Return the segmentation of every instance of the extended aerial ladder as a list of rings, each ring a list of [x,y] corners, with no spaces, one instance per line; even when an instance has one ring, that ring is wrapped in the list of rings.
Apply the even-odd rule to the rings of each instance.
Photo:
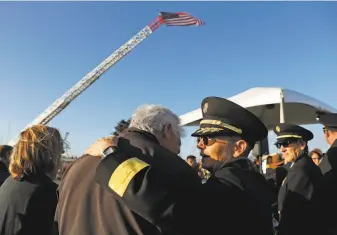
[[[187,13],[173,13],[161,12],[152,22],[145,27],[128,41],[107,58],[72,87],[62,96],[55,101],[43,112],[34,120],[29,124],[25,128],[25,129],[33,125],[40,124],[46,124],[54,118],[61,112],[77,97],[88,88],[96,81],[98,80],[100,76],[119,61],[144,40],[162,25],[166,23],[169,26],[183,26],[194,25],[198,26],[203,23],[199,19],[195,18]],[[13,145],[18,141],[18,136],[17,136],[9,142],[9,145]]]

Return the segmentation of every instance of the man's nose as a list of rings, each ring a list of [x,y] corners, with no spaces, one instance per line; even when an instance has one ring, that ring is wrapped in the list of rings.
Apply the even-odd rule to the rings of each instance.
[[[202,140],[200,141],[199,141],[197,145],[198,149],[205,149],[206,146],[205,145]]]

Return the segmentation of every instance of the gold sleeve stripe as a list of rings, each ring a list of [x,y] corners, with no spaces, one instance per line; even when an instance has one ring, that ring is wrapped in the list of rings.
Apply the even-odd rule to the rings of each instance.
[[[242,129],[236,127],[229,124],[223,122],[219,120],[203,120],[199,123],[201,124],[199,125],[204,124],[217,125],[222,127],[233,131],[239,134],[242,134]]]
[[[149,165],[145,162],[135,157],[133,157],[121,163],[115,170],[111,175],[109,181],[108,186],[121,197],[123,196],[129,184],[136,174]]]
[[[277,139],[284,138],[302,138],[302,136],[296,135],[279,135],[281,136],[277,136]]]

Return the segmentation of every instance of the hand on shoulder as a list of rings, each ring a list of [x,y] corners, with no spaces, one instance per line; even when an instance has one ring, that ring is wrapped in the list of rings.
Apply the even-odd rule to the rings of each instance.
[[[104,150],[111,146],[117,146],[118,144],[118,136],[107,136],[109,137],[104,137],[94,142],[84,153],[92,156],[101,157]]]

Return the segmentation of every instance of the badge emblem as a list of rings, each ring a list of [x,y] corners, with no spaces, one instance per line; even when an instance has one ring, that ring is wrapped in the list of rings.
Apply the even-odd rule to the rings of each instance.
[[[205,103],[203,108],[203,112],[206,113],[208,109],[208,103]]]
[[[277,133],[278,132],[280,132],[280,127],[278,125],[276,128]]]

